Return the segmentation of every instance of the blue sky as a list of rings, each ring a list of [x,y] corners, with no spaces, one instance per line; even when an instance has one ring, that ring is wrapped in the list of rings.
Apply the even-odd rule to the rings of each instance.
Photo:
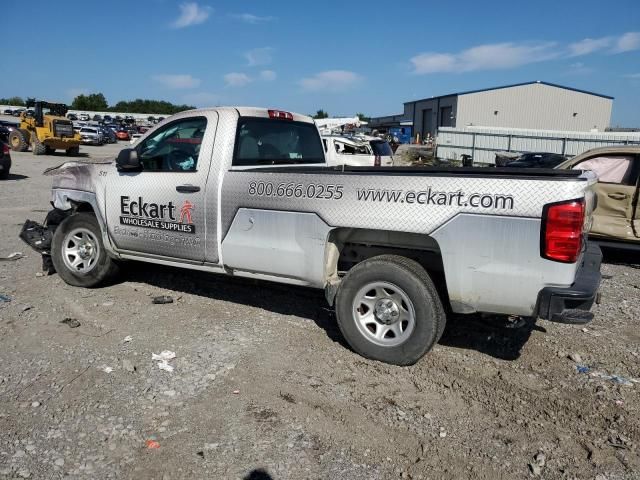
[[[197,105],[245,105],[268,106],[310,114],[321,107],[333,115],[381,115],[401,113],[403,101],[455,92],[536,80],[541,80],[614,96],[613,125],[640,126],[640,2],[636,0],[611,1],[567,0],[524,2],[510,0],[438,2],[418,1],[389,2],[257,0],[233,1],[114,0],[105,2],[33,0],[3,4],[3,73],[0,77],[0,96],[36,96],[70,102],[77,93],[103,92],[110,103],[137,98],[150,98]]]

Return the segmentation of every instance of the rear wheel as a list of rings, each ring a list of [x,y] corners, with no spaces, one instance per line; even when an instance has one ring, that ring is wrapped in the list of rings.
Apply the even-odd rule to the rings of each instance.
[[[118,265],[108,255],[102,242],[101,231],[95,216],[91,213],[81,212],[68,217],[57,227],[53,238],[51,254],[54,266],[58,274],[67,284],[84,287],[93,287],[99,285],[115,275],[118,270]]]
[[[24,131],[19,129],[15,129],[10,133],[9,138],[9,142],[13,150],[18,152],[22,152],[27,151],[28,147],[27,136],[25,136]]]
[[[52,155],[55,151],[55,149],[48,146],[46,146],[45,149],[45,153],[48,155]]]
[[[422,266],[410,259],[394,255],[383,255],[365,260],[351,269],[342,281],[336,299],[336,313],[339,326],[346,340],[356,352],[368,358],[398,365],[410,365],[416,362],[435,345],[442,333],[446,319],[443,307],[433,282]]]
[[[74,147],[71,147],[66,150],[66,154],[70,156],[75,156],[79,155],[80,151],[79,145]]]

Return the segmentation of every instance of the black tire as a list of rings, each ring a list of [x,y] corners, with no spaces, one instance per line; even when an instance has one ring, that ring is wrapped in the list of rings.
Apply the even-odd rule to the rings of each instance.
[[[9,143],[12,149],[13,150],[19,152],[23,152],[27,151],[28,147],[28,141],[25,135],[23,130],[19,129],[14,129],[9,135]]]
[[[6,180],[8,179],[10,175],[10,171],[5,169],[6,170],[1,171],[0,174],[0,180]]]
[[[53,155],[55,151],[55,149],[48,146],[46,146],[45,149],[45,153],[48,155]]]
[[[80,150],[79,146],[74,146],[76,147],[71,147],[67,149],[66,150],[66,154],[69,156],[78,156],[80,152]]]
[[[445,311],[432,280],[422,266],[409,258],[393,255],[381,255],[364,261],[353,267],[343,279],[337,294],[335,308],[339,327],[344,337],[352,348],[364,357],[396,365],[410,365],[415,363],[434,346],[442,334],[446,321]],[[390,284],[398,287],[411,302],[414,313],[414,327],[406,339],[397,345],[388,346],[375,343],[361,331],[354,312],[354,302],[360,291],[375,282]]]
[[[114,260],[110,258],[105,249],[102,240],[102,233],[96,218],[92,213],[81,212],[67,217],[56,229],[53,237],[51,255],[56,272],[69,285],[84,287],[97,287],[116,275],[118,271],[118,266]],[[63,249],[68,242],[67,235],[78,229],[81,229],[90,233],[98,248],[97,257],[91,269],[85,273],[73,270],[65,263]]]
[[[40,141],[34,133],[33,145],[32,147],[34,156],[35,155],[42,155],[46,154],[46,145],[41,142]]]

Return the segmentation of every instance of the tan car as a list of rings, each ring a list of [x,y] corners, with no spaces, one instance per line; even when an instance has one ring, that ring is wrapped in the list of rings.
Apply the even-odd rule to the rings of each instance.
[[[597,200],[597,207],[593,215],[593,222],[591,230],[591,236],[606,246],[610,242],[616,242],[615,246],[623,247],[627,246],[640,248],[640,209],[638,205],[640,169],[640,145],[630,146],[606,147],[593,149],[576,156],[557,166],[558,169],[569,169],[592,170],[598,175],[599,181],[596,186]]]

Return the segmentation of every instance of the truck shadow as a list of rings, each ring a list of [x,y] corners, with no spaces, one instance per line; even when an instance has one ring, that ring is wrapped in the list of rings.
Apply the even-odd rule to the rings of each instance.
[[[627,250],[603,247],[602,249],[603,255],[603,263],[618,265],[624,265],[636,269],[640,269],[640,250]]]
[[[533,330],[545,332],[547,331],[536,324],[534,319],[523,319],[517,323],[509,322],[506,316],[471,314],[467,315],[453,314],[448,317],[447,327],[440,341],[440,345],[477,351],[501,360],[515,360],[519,358],[523,347],[529,339]]]
[[[348,349],[350,348],[342,336],[337,324],[333,308],[329,307],[322,291],[310,288],[280,284],[243,278],[236,278],[144,263],[145,268],[141,268],[139,263],[126,264],[121,279],[144,283],[160,289],[166,289],[218,300],[246,305],[283,315],[291,315],[312,321],[326,332],[328,338]],[[450,315],[445,332],[439,343],[444,346],[475,350],[498,359],[513,360],[519,358],[521,350],[526,343],[534,329],[543,330],[530,320],[517,328],[510,328],[505,316],[455,315]]]

